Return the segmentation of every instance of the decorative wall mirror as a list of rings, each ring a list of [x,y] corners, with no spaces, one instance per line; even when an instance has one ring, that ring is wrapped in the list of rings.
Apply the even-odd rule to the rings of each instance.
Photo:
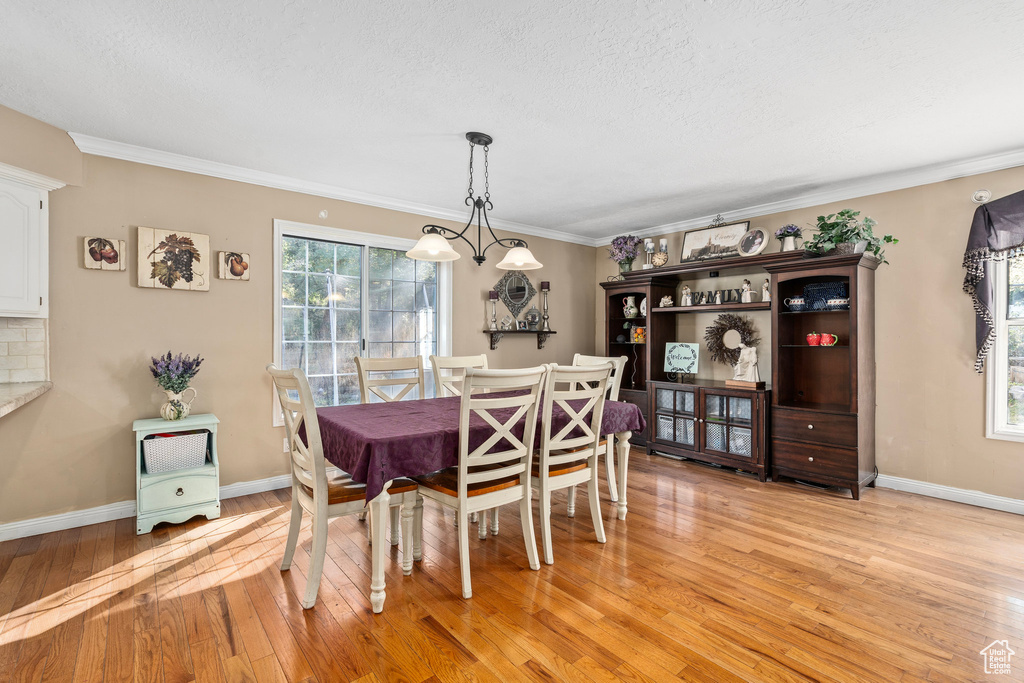
[[[522,271],[507,271],[494,287],[500,298],[514,317],[518,318],[520,312],[525,309],[536,293],[536,290]]]

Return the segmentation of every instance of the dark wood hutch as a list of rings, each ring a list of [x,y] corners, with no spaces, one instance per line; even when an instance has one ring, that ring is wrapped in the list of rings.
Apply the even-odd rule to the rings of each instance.
[[[605,292],[605,355],[628,357],[619,399],[639,405],[649,427],[630,441],[636,445],[756,472],[763,481],[769,470],[774,480],[782,476],[850,488],[856,500],[862,486],[874,484],[874,271],[879,263],[866,254],[812,258],[797,251],[680,264],[626,273],[622,280],[600,283]],[[676,434],[666,437],[669,421],[682,426],[692,417],[658,404],[657,389],[669,390],[664,370],[665,344],[676,340],[676,315],[771,310],[772,378],[767,390],[734,393],[751,397],[754,408],[751,425],[727,425],[723,430],[753,428],[751,452],[735,454],[708,449],[702,418],[706,407],[698,402],[696,411],[697,430],[693,437]],[[666,295],[678,300],[678,287],[699,277],[716,276],[715,271],[724,276],[763,271],[769,279],[773,301],[659,308],[657,303]],[[850,300],[850,310],[790,312],[780,303],[786,298],[801,294],[806,283],[845,282]],[[803,337],[812,330],[836,333],[840,340],[835,347],[809,347]],[[724,384],[698,379],[688,390],[720,400]],[[623,299],[633,295],[637,306],[647,298],[647,314],[627,319],[623,313]],[[635,343],[626,325],[646,327],[646,343]],[[659,439],[659,415],[663,429]]]

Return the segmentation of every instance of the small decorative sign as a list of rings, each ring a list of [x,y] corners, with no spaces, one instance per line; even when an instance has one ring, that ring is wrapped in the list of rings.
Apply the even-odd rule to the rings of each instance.
[[[665,363],[664,369],[666,373],[697,374],[699,361],[699,343],[671,342],[666,344]]]
[[[84,249],[84,268],[91,269],[113,271],[123,271],[127,268],[124,259],[126,242],[107,238],[91,237],[85,237],[83,241]]]

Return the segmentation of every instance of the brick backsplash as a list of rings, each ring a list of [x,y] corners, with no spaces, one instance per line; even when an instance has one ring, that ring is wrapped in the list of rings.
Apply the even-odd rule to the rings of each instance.
[[[27,318],[0,318],[0,382],[27,382],[47,380],[49,375],[48,360],[47,321],[43,319]]]

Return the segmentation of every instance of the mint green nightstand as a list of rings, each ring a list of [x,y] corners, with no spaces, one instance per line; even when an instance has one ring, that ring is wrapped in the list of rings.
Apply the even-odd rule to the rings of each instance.
[[[162,522],[181,523],[197,515],[205,515],[209,520],[220,517],[219,486],[219,463],[217,453],[217,426],[220,420],[211,414],[199,414],[177,421],[168,421],[161,418],[136,420],[132,425],[136,435],[137,504],[137,534],[149,533],[155,524]],[[143,439],[151,434],[184,432],[197,429],[209,429],[207,461],[201,466],[158,473],[147,472],[143,455]]]

